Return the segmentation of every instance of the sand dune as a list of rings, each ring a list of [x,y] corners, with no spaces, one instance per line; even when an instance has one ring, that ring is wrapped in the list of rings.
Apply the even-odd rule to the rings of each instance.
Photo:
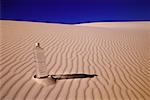
[[[94,27],[75,25],[48,24],[40,23],[25,22],[9,21],[1,21],[1,40],[0,47],[1,51],[0,72],[0,96],[2,100],[150,100],[150,31],[148,27],[150,27],[150,23],[141,23],[147,27],[135,27],[133,29],[131,23],[126,23],[131,27],[125,27],[121,24],[118,26],[113,26],[113,23],[105,25],[105,27]],[[43,86],[38,84],[32,79],[35,73],[35,67],[33,51],[35,42],[40,42],[45,51],[46,58],[46,62],[48,69],[50,75],[55,74],[68,74],[75,73],[77,74],[82,73],[93,74],[97,74],[98,76],[93,78],[60,80],[54,85],[48,86]],[[137,22],[133,25],[141,25],[141,24]]]
[[[120,28],[124,28],[125,30],[125,28],[132,29],[137,29],[135,30],[140,29],[149,29],[150,27],[150,22],[147,21],[143,22],[145,21],[141,22],[96,22],[90,23],[76,24],[76,26],[81,26],[96,27],[111,28],[118,28],[116,29]]]

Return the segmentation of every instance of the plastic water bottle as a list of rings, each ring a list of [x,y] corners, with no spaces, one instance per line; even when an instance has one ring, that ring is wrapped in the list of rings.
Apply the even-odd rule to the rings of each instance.
[[[36,43],[35,46],[34,54],[35,56],[36,70],[36,76],[37,78],[41,78],[48,77],[47,68],[45,61],[46,57],[45,59],[44,50],[44,49],[40,47],[40,43]]]

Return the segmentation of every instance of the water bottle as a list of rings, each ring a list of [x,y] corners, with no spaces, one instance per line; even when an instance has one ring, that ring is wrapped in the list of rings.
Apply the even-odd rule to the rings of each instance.
[[[36,78],[41,78],[48,77],[47,67],[45,62],[46,58],[44,54],[44,49],[40,47],[40,43],[36,43],[35,46],[34,54],[35,56],[36,72]]]

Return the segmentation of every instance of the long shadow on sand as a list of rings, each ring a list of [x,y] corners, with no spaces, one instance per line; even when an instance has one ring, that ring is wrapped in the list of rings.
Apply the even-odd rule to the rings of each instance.
[[[93,78],[93,77],[98,75],[95,74],[63,74],[59,75],[51,75],[51,78],[56,80],[69,79],[83,78]]]
[[[50,77],[53,79],[58,80],[66,79],[70,79],[83,78],[93,78],[95,76],[99,76],[95,74],[61,74],[59,75],[50,75],[43,77],[38,78],[38,79],[42,79]],[[34,78],[37,78],[36,74],[35,76],[34,74]]]

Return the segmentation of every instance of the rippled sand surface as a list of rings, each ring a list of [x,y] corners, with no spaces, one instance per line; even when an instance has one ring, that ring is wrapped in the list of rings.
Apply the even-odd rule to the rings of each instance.
[[[140,22],[136,22],[133,24],[128,22],[125,27],[123,23],[116,26],[112,23],[105,25],[102,24],[97,27],[93,26],[94,27],[83,25],[71,25],[36,23],[28,22],[6,21],[1,21],[1,35],[0,52],[1,50],[0,59],[0,94],[1,100],[150,100],[150,22],[144,22],[141,24]],[[46,62],[48,69],[49,75],[56,74],[78,74],[82,73],[89,74],[95,74],[99,75],[93,78],[60,80],[54,85],[47,86],[43,86],[37,83],[32,79],[35,74],[35,67],[33,51],[35,42],[39,42],[44,49],[46,57]]]

